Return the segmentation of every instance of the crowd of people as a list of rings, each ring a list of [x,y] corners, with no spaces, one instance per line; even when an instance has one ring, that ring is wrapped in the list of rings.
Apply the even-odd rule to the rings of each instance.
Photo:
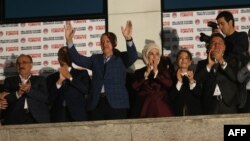
[[[160,47],[154,43],[146,44],[142,51],[142,56],[145,66],[128,75],[127,69],[138,59],[137,51],[132,36],[132,21],[127,21],[126,26],[121,28],[123,36],[126,41],[126,45],[127,51],[121,52],[116,48],[117,44],[117,38],[115,34],[111,32],[106,32],[102,34],[100,39],[102,54],[95,54],[89,57],[83,56],[78,53],[74,45],[73,40],[75,32],[70,22],[66,22],[65,29],[65,37],[67,46],[61,47],[58,52],[58,59],[60,66],[59,70],[45,78],[31,74],[32,66],[32,59],[29,55],[21,54],[16,61],[17,70],[19,75],[6,78],[0,96],[1,122],[6,125],[13,124],[24,124],[58,122],[66,122],[96,120],[104,120],[134,118],[145,118],[216,114],[224,114],[245,113],[250,112],[250,62],[249,57],[250,52],[248,48],[249,43],[250,33],[241,32],[235,31],[233,15],[227,11],[221,11],[216,19],[220,30],[225,36],[218,32],[212,33],[207,44],[207,59],[199,61],[195,70],[191,69],[192,59],[192,54],[187,50],[180,50],[177,55],[175,62],[173,62],[167,57],[162,57]],[[75,69],[71,63],[92,70],[92,79],[86,70],[82,69]]]

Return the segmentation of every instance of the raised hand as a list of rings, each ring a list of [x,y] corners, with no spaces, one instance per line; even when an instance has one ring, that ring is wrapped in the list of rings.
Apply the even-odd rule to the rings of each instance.
[[[130,20],[126,22],[126,24],[125,29],[123,26],[121,27],[122,33],[125,39],[127,40],[131,40],[132,38],[132,23]]]
[[[72,26],[70,21],[66,21],[66,25],[64,26],[65,32],[65,36],[67,44],[68,43],[73,43],[73,37],[75,33],[75,31]]]

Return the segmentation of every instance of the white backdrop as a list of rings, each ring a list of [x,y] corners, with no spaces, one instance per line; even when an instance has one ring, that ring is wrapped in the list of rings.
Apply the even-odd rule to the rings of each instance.
[[[199,59],[200,60],[206,58],[206,53],[205,42],[200,42],[199,37],[200,39],[200,31],[210,36],[212,31],[210,27],[206,26],[208,21],[212,21],[216,22],[216,17],[220,11],[228,10],[232,12],[235,19],[235,29],[238,31],[243,31],[247,32],[250,27],[250,8],[239,8],[234,9],[224,9],[196,11],[169,12],[163,13],[163,55],[171,55],[171,57],[174,61],[178,50],[183,49],[188,49],[193,55],[195,65]]]
[[[55,21],[53,22],[38,22],[32,23],[12,24],[0,25],[0,81],[4,80],[5,76],[10,76],[16,73],[15,65],[16,57],[21,54],[28,54],[32,56],[34,64],[33,65],[33,74],[47,74],[53,72],[57,70],[59,66],[57,59],[57,52],[59,48],[66,45],[64,37],[64,29],[65,21]],[[93,19],[91,20],[79,20],[71,21],[72,25],[76,31],[74,38],[74,42],[76,46],[78,51],[83,55],[90,56],[94,53],[101,53],[100,44],[100,38],[101,34],[105,32],[105,19]]]

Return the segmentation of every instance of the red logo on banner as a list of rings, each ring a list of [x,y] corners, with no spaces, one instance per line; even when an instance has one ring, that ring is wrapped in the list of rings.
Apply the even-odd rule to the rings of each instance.
[[[74,35],[74,39],[86,39],[87,35],[85,34],[81,35]]]
[[[37,53],[35,54],[28,54],[33,58],[41,58],[41,53]]]
[[[0,48],[0,53],[4,52],[3,51],[3,48],[1,46]]]
[[[25,23],[21,23],[20,25],[21,27],[25,27],[26,24]]]
[[[48,29],[46,27],[44,30],[43,28],[43,33],[46,34],[48,33]]]
[[[36,22],[32,23],[28,23],[28,26],[40,26],[42,24],[39,22]]]
[[[194,45],[193,44],[189,44],[187,45],[181,45],[181,49],[193,49],[194,47]]]
[[[58,49],[64,46],[64,44],[52,44],[51,47],[53,49]]]
[[[3,36],[3,32],[1,30],[0,33],[0,37]]]
[[[86,23],[86,20],[76,20],[74,21],[72,22],[74,23]]]
[[[17,46],[15,47],[6,47],[6,50],[7,52],[18,51],[18,47]]]
[[[48,61],[44,61],[43,64],[44,66],[48,66],[49,61],[48,63]]]
[[[28,38],[28,42],[41,42],[41,37],[30,37],[32,38]]]
[[[246,17],[241,17],[241,22],[245,22],[246,21]]]
[[[93,30],[93,26],[88,26],[88,30],[91,31]]]
[[[52,60],[51,63],[53,65],[58,65],[59,64],[58,60]]]
[[[170,22],[169,21],[165,21],[164,23],[163,21],[163,26],[166,27],[166,26],[170,26]]]
[[[200,24],[200,20],[198,19],[196,19],[195,22],[196,25],[199,25]]]
[[[193,33],[193,28],[184,28],[186,29],[181,29],[181,31],[179,32],[184,33]]]
[[[172,15],[173,18],[176,18],[177,17],[177,13],[175,11]]]
[[[26,39],[25,38],[21,38],[20,42],[21,40],[21,43],[25,43],[26,41]]]
[[[93,42],[89,42],[88,45],[89,47],[93,47]]]
[[[105,30],[105,26],[103,25],[98,25],[100,26],[96,26],[96,30]]]
[[[46,43],[43,47],[44,50],[47,50],[48,49],[48,45]]]
[[[180,17],[184,17],[193,16],[193,12],[181,12],[180,15]]]
[[[9,36],[14,35],[18,35],[20,33],[17,31],[6,31],[6,35]]]
[[[53,33],[64,32],[64,28],[52,28],[51,31]]]

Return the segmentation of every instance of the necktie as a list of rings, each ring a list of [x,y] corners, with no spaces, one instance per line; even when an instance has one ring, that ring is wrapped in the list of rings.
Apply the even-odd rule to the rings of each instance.
[[[108,57],[104,57],[104,71],[103,75],[105,75],[106,71],[106,66],[108,61]]]

